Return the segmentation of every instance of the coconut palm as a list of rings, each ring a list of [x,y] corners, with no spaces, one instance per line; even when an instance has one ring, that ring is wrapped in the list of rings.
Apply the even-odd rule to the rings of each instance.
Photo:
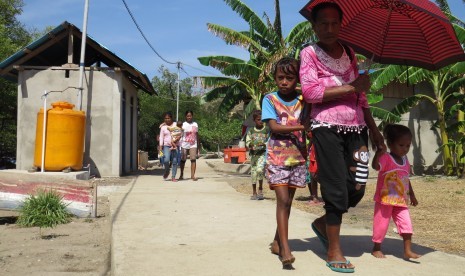
[[[305,21],[298,24],[291,30],[288,36],[284,38],[282,34],[279,0],[275,0],[275,18],[273,24],[268,16],[264,15],[264,21],[253,11],[240,0],[224,0],[238,15],[248,23],[249,31],[238,31],[212,23],[207,24],[209,30],[228,44],[236,45],[247,49],[250,54],[248,61],[228,56],[211,56],[198,58],[201,64],[213,67],[220,71],[225,77],[200,77],[205,88],[214,88],[204,96],[204,100],[210,101],[223,96],[223,101],[220,107],[220,114],[229,111],[235,105],[244,99],[252,98],[246,110],[260,109],[260,102],[263,95],[275,89],[274,81],[271,75],[273,64],[284,56],[291,56],[298,57],[302,45],[312,39],[313,33],[309,22]]]

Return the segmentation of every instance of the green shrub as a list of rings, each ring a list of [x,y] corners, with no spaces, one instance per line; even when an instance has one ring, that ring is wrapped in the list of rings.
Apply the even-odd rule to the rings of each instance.
[[[70,223],[72,215],[65,209],[67,205],[63,203],[61,195],[52,190],[44,191],[46,190],[39,190],[36,195],[30,195],[19,210],[20,214],[17,221],[18,225],[26,227],[38,227],[43,228],[48,227],[52,228],[60,224]]]

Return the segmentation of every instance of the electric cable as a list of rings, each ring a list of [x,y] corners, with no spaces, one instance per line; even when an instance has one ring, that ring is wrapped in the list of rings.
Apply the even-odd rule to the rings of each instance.
[[[132,13],[125,1],[126,0],[122,0],[122,1],[125,6],[125,7],[137,28],[142,36],[149,46],[155,53],[157,56],[165,62],[169,64],[178,64],[178,62],[171,62],[162,57],[151,44],[148,40],[140,27],[136,21],[135,18]]]

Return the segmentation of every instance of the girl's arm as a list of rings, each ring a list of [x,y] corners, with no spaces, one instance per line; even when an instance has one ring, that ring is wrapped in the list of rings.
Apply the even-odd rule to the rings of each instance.
[[[374,150],[379,150],[381,149],[385,150],[386,146],[384,142],[384,139],[377,126],[372,116],[371,112],[369,108],[362,108],[364,114],[364,118],[365,122],[366,123],[369,130],[370,138],[372,142],[373,151]]]
[[[268,122],[269,127],[272,133],[291,133],[295,131],[300,131],[305,130],[305,126],[303,125],[292,125],[294,126],[284,125],[278,124],[275,119],[270,119]]]
[[[250,149],[248,150],[253,150],[251,143],[252,142],[251,135],[249,131],[250,130],[247,130],[246,137],[246,147]]]
[[[380,169],[379,159],[385,152],[386,151],[382,149],[378,149],[380,150],[377,150],[374,157],[373,156],[372,164],[372,168],[377,171],[381,170]]]
[[[412,206],[417,206],[418,204],[418,202],[414,193],[413,188],[409,179],[409,189],[410,201]]]

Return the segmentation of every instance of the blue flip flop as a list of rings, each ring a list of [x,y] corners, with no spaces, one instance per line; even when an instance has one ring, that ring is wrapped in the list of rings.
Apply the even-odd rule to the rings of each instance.
[[[314,224],[313,222],[311,225],[311,227],[313,231],[316,235],[320,241],[326,251],[328,250],[329,244],[329,243],[326,237],[323,236],[318,230]]]
[[[348,268],[336,267],[333,265],[338,264],[350,264],[350,261],[346,260],[347,261],[332,261],[326,262],[326,265],[333,271],[343,273],[354,273],[354,268]]]

